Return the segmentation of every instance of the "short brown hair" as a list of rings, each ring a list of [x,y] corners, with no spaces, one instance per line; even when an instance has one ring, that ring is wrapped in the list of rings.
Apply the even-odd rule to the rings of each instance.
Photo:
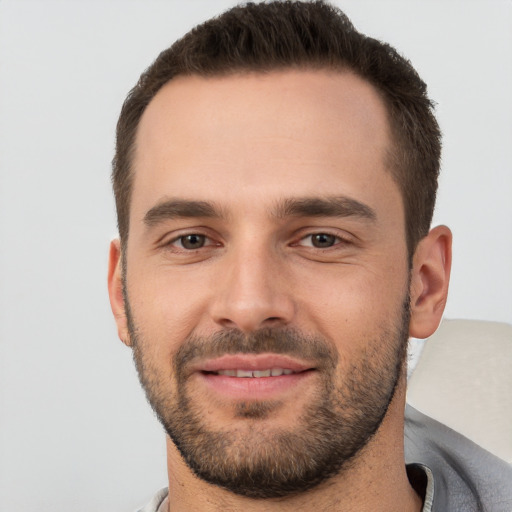
[[[267,3],[250,3],[238,6],[196,27],[160,54],[153,64],[144,72],[124,102],[117,126],[117,137],[112,176],[121,242],[124,247],[128,239],[130,203],[134,169],[132,165],[137,127],[144,110],[163,85],[178,75],[216,76],[242,72],[265,72],[290,68],[350,70],[373,85],[380,94],[387,107],[394,143],[389,152],[388,166],[402,193],[406,220],[406,238],[409,253],[411,257],[419,240],[428,233],[434,209],[440,163],[441,135],[425,85],[410,63],[387,44],[366,36],[357,31],[344,13],[323,1],[305,2],[284,0]]]

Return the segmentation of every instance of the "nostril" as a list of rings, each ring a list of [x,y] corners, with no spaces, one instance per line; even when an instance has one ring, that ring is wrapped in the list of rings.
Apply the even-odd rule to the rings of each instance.
[[[223,318],[225,319],[221,319],[217,322],[220,323],[223,327],[230,328],[236,328],[237,326],[237,324],[233,321],[227,318]]]
[[[264,320],[261,324],[262,327],[266,326],[269,327],[276,327],[280,325],[283,325],[287,323],[283,318],[279,317],[275,316],[277,317],[269,317]]]

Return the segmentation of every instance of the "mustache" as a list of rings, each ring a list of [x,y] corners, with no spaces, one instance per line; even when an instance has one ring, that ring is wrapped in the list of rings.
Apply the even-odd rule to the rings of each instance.
[[[184,369],[191,364],[200,360],[217,358],[224,355],[273,353],[282,354],[307,360],[315,363],[315,367],[334,368],[338,361],[338,354],[335,348],[326,340],[317,336],[309,336],[296,329],[284,328],[266,328],[250,333],[245,333],[237,329],[231,329],[220,331],[206,337],[192,336],[186,339],[177,352],[174,358],[174,369],[178,375],[183,373]]]

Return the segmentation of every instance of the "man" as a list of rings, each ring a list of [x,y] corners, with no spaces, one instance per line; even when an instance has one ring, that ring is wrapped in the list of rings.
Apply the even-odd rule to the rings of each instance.
[[[113,174],[120,238],[110,248],[109,293],[121,340],[132,348],[140,379],[150,402],[167,433],[169,488],[160,492],[144,511],[280,510],[425,511],[511,511],[510,467],[455,433],[409,408],[406,413],[404,454],[404,422],[407,337],[427,338],[438,326],[446,301],[451,259],[451,232],[443,226],[429,230],[435,200],[440,153],[440,133],[425,86],[409,63],[388,46],[358,33],[342,13],[324,3],[277,2],[237,7],[193,30],[158,57],[128,96],[119,119]]]

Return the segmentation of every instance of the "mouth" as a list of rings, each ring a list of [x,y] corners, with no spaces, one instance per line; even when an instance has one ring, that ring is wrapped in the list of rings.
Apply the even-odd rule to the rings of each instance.
[[[294,373],[298,373],[290,369],[276,368],[260,370],[228,369],[209,372],[204,372],[205,374],[222,375],[230,377],[243,378],[253,378],[274,377],[278,377],[284,375],[290,375]]]
[[[315,369],[312,365],[288,356],[277,354],[238,354],[236,355],[227,355],[204,362],[195,369],[195,373],[210,392],[221,397],[242,400],[263,400],[283,398],[287,395],[298,393],[297,385],[305,381],[315,373]]]

